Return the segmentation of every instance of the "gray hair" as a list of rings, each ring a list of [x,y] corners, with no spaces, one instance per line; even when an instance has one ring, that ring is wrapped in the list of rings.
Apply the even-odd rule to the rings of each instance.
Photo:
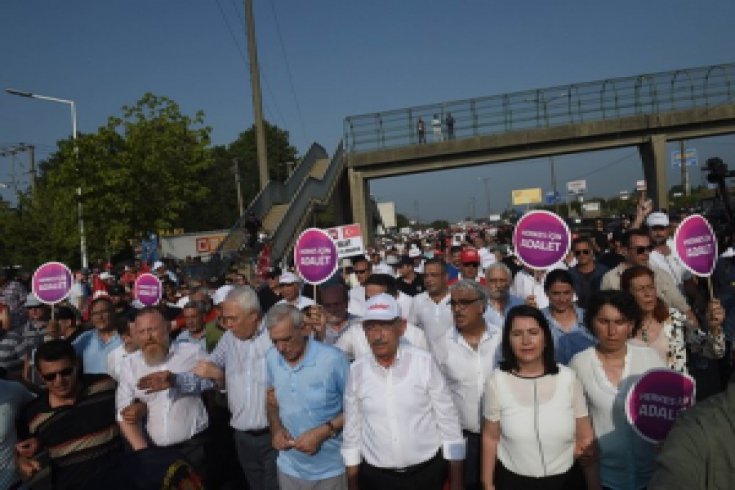
[[[225,301],[231,301],[237,304],[244,312],[255,311],[261,313],[262,311],[257,294],[251,286],[239,286],[230,291],[225,298]]]
[[[467,279],[462,279],[457,282],[450,287],[450,293],[456,291],[468,291],[476,293],[479,299],[481,299],[483,303],[487,303],[488,299],[488,295],[486,290],[480,283],[473,280]]]
[[[293,324],[296,329],[301,329],[304,321],[304,315],[300,310],[292,305],[283,303],[281,304],[277,304],[272,307],[271,308],[266,315],[265,322],[266,328],[269,330],[288,316],[290,318]]]
[[[485,278],[491,272],[495,270],[500,270],[504,272],[507,276],[509,280],[512,280],[513,276],[511,271],[509,267],[504,263],[500,261],[497,261],[485,269]]]

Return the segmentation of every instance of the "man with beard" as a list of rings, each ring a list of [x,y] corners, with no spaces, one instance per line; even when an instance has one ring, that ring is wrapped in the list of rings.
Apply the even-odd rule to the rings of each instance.
[[[169,324],[156,307],[146,307],[138,311],[131,333],[140,350],[129,356],[126,368],[121,371],[116,398],[119,425],[123,434],[134,451],[148,448],[148,442],[138,422],[126,419],[122,411],[137,400],[147,405],[146,433],[155,446],[175,448],[192,464],[199,474],[206,478],[205,454],[204,449],[205,430],[208,425],[208,416],[200,396],[183,394],[172,389],[174,374],[191,372],[206,355],[199,345],[188,343],[171,345],[169,338]]]
[[[486,286],[488,297],[487,307],[484,316],[487,323],[494,326],[497,330],[501,330],[505,322],[505,318],[509,310],[515,306],[520,305],[524,303],[523,299],[510,293],[512,278],[511,270],[502,262],[497,262],[489,267],[485,272]]]
[[[380,294],[367,301],[363,325],[371,352],[355,360],[350,369],[344,399],[345,424],[341,451],[346,466],[349,487],[367,490],[442,489],[448,473],[450,473],[450,490],[462,489],[462,465],[465,455],[465,445],[458,414],[445,380],[431,354],[423,350],[401,342],[401,321],[399,308],[394,298],[386,294]]]
[[[669,236],[670,224],[668,216],[662,212],[653,212],[647,217],[646,222],[654,248],[649,257],[649,263],[654,266],[670,274],[680,291],[684,291],[684,284],[692,279],[691,273],[685,269],[678,257],[673,253],[669,241]]]
[[[452,326],[452,313],[448,303],[450,299],[447,282],[447,272],[441,259],[434,258],[426,261],[424,268],[424,280],[426,291],[414,297],[412,305],[410,322],[423,330],[430,344],[433,340],[442,336]]]
[[[81,334],[72,344],[81,360],[85,374],[107,374],[108,369],[107,360],[109,353],[122,344],[122,340],[118,334],[114,320],[114,311],[112,302],[108,297],[102,296],[92,301],[90,305],[90,319],[94,328]]]
[[[475,281],[469,280],[462,280],[452,286],[450,292],[451,298],[450,302],[454,320],[454,328],[450,328],[441,339],[436,340],[433,350],[438,365],[445,377],[460,417],[460,421],[467,445],[464,467],[464,476],[465,490],[478,490],[482,488],[480,476],[481,468],[481,404],[486,379],[497,366],[502,335],[494,329],[489,328],[483,316],[487,303],[487,293],[485,288]]]
[[[276,305],[269,311],[265,322],[275,349],[268,350],[267,361],[268,387],[273,389],[274,403],[268,404],[268,415],[274,447],[279,451],[277,462],[280,490],[346,490],[345,468],[340,454],[341,438],[340,434],[343,424],[343,398],[348,369],[347,359],[340,350],[311,339],[304,325],[302,312],[289,305]]]
[[[324,324],[320,327],[323,331],[320,336],[323,342],[330,345],[334,345],[343,334],[353,323],[357,323],[357,317],[348,313],[348,288],[343,284],[337,283],[324,286],[320,289],[321,303],[324,313],[322,316]],[[313,306],[310,308],[319,308]]]

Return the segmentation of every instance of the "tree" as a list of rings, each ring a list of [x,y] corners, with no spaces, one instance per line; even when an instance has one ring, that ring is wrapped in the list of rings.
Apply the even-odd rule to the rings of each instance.
[[[208,230],[231,227],[239,217],[238,212],[235,179],[235,159],[240,176],[240,184],[245,208],[259,192],[259,180],[255,130],[254,126],[243,133],[233,142],[227,146],[217,146],[212,149],[214,164],[200,175],[201,183],[211,191],[205,203],[197,203],[187,210],[186,229],[190,231]],[[297,149],[290,144],[288,132],[265,122],[270,180],[285,181],[289,173],[285,162],[297,162]]]
[[[78,154],[71,139],[60,141],[56,152],[41,167],[41,174],[35,193],[27,197],[20,215],[18,234],[31,240],[22,244],[31,248],[23,259],[24,264],[53,259],[75,264],[79,262],[79,232],[77,223],[76,188],[80,183],[83,191],[84,219],[89,259],[104,258],[123,248],[128,240],[137,238],[149,230],[183,227],[185,211],[189,206],[201,204],[211,191],[201,183],[201,176],[213,163],[209,146],[210,128],[203,126],[204,113],[198,112],[192,117],[182,114],[178,105],[171,99],[147,93],[135,105],[123,107],[121,117],[112,117],[94,134],[79,135],[77,140]]]

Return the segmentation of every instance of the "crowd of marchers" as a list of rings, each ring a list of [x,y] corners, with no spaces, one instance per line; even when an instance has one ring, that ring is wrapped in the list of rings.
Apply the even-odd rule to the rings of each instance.
[[[343,262],[334,277],[317,287],[306,285],[296,271],[272,266],[259,275],[237,269],[223,278],[195,280],[173,264],[134,265],[78,274],[68,300],[51,308],[27,291],[28,285],[4,272],[0,277],[0,489],[110,489],[187,488],[272,490],[511,489],[734,489],[735,387],[730,383],[735,325],[735,252],[729,248],[717,259],[711,296],[705,280],[691,275],[672,251],[673,217],[641,200],[632,219],[611,231],[601,220],[591,233],[574,235],[568,257],[546,270],[529,269],[516,258],[506,237],[484,227],[420,238],[404,237],[377,244]],[[639,378],[652,368],[668,368],[694,377],[698,403],[681,413],[664,443],[656,445],[640,437],[626,419],[623,400]],[[145,306],[131,296],[136,276],[149,270],[160,278],[165,289],[159,305]]]

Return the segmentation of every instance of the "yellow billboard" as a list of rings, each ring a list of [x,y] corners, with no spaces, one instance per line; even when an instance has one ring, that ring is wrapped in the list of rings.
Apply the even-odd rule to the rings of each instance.
[[[512,205],[521,205],[538,204],[542,202],[542,188],[530,188],[524,189],[512,190]]]

